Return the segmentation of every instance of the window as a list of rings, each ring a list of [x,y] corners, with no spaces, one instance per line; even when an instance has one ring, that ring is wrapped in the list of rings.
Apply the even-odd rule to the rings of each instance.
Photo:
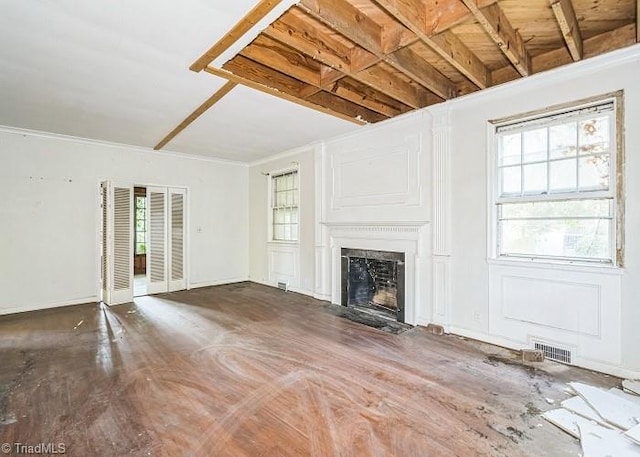
[[[135,196],[135,255],[141,255],[146,254],[146,196]]]
[[[563,110],[549,115],[515,120],[495,125],[496,180],[494,184],[496,243],[495,250],[498,257],[517,257],[616,264],[618,247],[616,241],[618,206],[616,175],[619,148],[616,126],[617,103],[615,99],[610,98],[587,105]]]
[[[294,170],[277,174],[271,175],[271,184],[272,238],[275,241],[297,241],[299,230],[299,213],[298,209],[299,189],[299,184],[298,171]]]

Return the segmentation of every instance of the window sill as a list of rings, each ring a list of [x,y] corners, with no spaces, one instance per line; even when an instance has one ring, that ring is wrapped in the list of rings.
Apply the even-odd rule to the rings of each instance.
[[[620,267],[608,265],[597,264],[593,264],[582,262],[544,260],[540,259],[512,258],[502,258],[490,258],[486,261],[491,265],[511,267],[520,267],[557,270],[590,273],[617,275],[619,276],[625,274],[625,269]]]
[[[275,240],[274,240],[271,240],[267,241],[268,246],[269,245],[274,245],[283,246],[281,245],[288,246],[299,246],[300,242],[298,241]]]

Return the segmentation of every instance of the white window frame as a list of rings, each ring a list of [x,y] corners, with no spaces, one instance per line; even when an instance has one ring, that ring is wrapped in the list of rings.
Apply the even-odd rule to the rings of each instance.
[[[624,264],[624,133],[623,104],[623,90],[613,93],[552,107],[537,111],[490,121],[487,127],[488,204],[488,257],[490,261],[549,263],[571,265],[610,267],[622,268]],[[610,137],[612,144],[610,150],[610,180],[609,189],[605,191],[578,191],[562,193],[501,197],[499,165],[498,158],[499,136],[498,131],[500,127],[540,120],[544,126],[552,125],[555,118],[568,113],[609,103],[613,102],[613,107]],[[607,262],[569,257],[551,257],[532,255],[500,255],[499,209],[500,204],[542,201],[557,201],[603,198],[612,200],[612,225],[610,230],[611,254],[612,260]]]
[[[267,203],[268,223],[268,243],[280,244],[299,245],[300,241],[301,215],[301,204],[300,197],[301,177],[299,167],[295,166],[268,172],[268,199]],[[273,201],[274,194],[273,187],[274,178],[293,172],[297,173],[298,182],[297,195],[298,224],[297,240],[280,240],[274,238]]]

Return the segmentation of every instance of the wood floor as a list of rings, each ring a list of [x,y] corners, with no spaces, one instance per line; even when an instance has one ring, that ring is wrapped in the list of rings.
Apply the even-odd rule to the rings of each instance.
[[[557,402],[568,397],[565,383],[574,380],[604,386],[618,385],[615,378],[547,362],[532,367],[514,363],[512,352],[452,336],[433,336],[420,327],[394,336],[327,313],[322,302],[258,285],[245,283],[135,299],[135,303],[111,308],[87,305],[0,318],[0,443],[63,443],[68,456],[270,457],[301,456],[327,457],[564,456],[579,455],[577,442],[539,418],[539,411],[552,408],[547,399]]]

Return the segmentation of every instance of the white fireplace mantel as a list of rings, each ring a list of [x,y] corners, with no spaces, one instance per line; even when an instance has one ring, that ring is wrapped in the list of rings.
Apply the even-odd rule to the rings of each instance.
[[[355,223],[323,223],[328,233],[330,256],[327,273],[331,279],[330,296],[331,303],[340,304],[341,300],[341,249],[346,248],[398,252],[405,253],[405,321],[413,325],[430,323],[431,310],[429,286],[424,279],[430,277],[431,250],[430,246],[431,234],[429,221],[396,222],[395,223],[381,222]]]

